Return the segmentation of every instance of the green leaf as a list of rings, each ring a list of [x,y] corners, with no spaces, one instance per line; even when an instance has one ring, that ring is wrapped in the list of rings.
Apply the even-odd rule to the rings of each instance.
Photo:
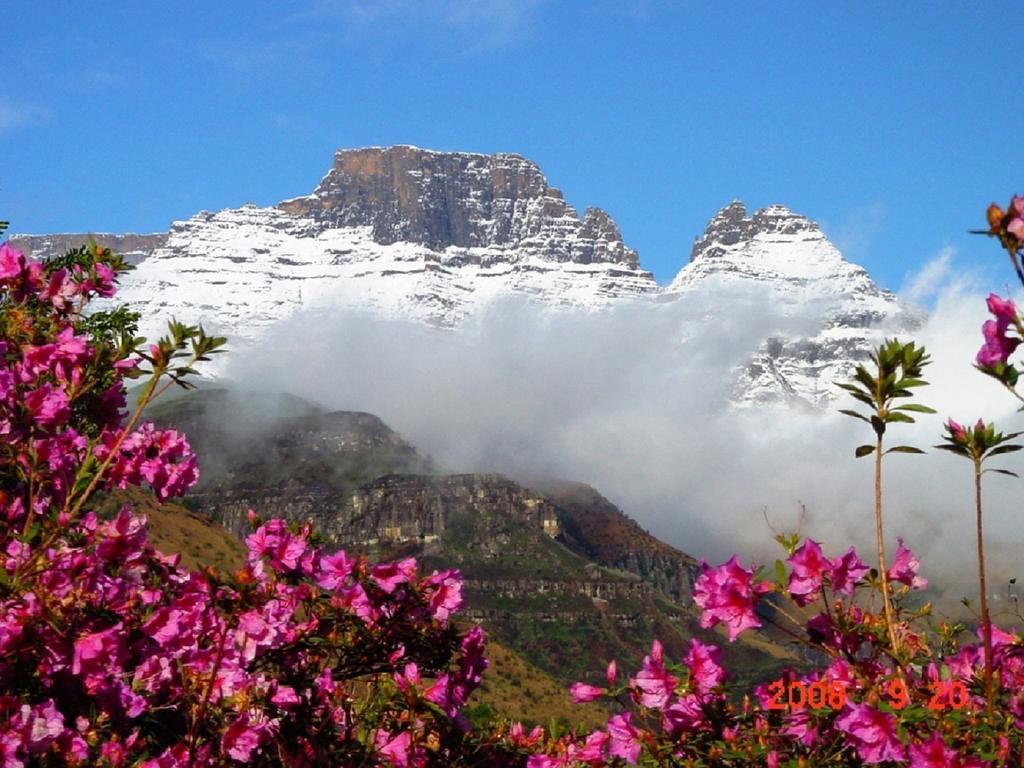
[[[929,414],[934,414],[938,412],[934,409],[921,404],[907,404],[905,405],[897,406],[892,410],[903,411],[908,411]]]
[[[925,451],[912,446],[901,445],[887,449],[884,454],[895,452],[914,454],[925,454]]]
[[[781,588],[785,588],[787,581],[787,571],[785,565],[782,560],[778,559],[775,562],[775,581]]]
[[[1011,476],[1017,478],[1020,476],[1016,473],[1008,470],[998,469],[988,469],[984,472],[993,472],[997,473]]]
[[[896,382],[895,387],[901,389],[906,389],[929,385],[929,382],[920,379],[906,378]]]
[[[885,433],[885,423],[877,416],[871,416],[871,423],[873,427],[876,434],[880,437]]]
[[[934,448],[951,452],[963,456],[968,456],[967,449],[963,446],[952,444],[941,444],[933,446]]]
[[[853,417],[861,420],[867,423],[871,423],[869,419],[865,416],[855,411],[846,409],[840,409],[839,413]]]
[[[876,385],[876,381],[872,377],[865,367],[859,365],[855,373],[856,380],[862,383],[869,392],[873,392]]]
[[[873,409],[875,408],[875,402],[871,397],[860,392],[851,392],[851,396]],[[1021,408],[1024,410],[1024,407]]]
[[[875,445],[864,445],[858,446],[855,450],[855,457],[860,458],[869,455],[875,451]]]
[[[898,422],[903,423],[915,423],[915,420],[911,417],[903,413],[893,412],[891,411],[886,415],[885,420],[886,423]]]
[[[1013,444],[1015,445],[1001,445],[990,450],[986,455],[986,457],[1002,454],[1014,452],[1021,450],[1024,446]]]

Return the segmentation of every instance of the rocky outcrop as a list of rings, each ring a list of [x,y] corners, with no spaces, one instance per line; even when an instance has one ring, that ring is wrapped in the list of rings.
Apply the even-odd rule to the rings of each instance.
[[[129,263],[137,265],[150,255],[154,250],[164,245],[167,238],[167,233],[143,234],[121,234],[98,233],[94,234],[11,235],[10,244],[27,255],[37,259],[48,259],[62,255],[69,250],[83,246],[88,242],[89,237],[93,237],[100,247],[108,248],[124,256]]]
[[[614,222],[600,209],[588,209],[581,221],[575,210],[566,204],[560,191],[550,187],[537,165],[516,154],[487,155],[457,152],[436,152],[408,146],[337,151],[333,166],[311,195],[283,202],[278,209],[316,222],[320,230],[369,227],[374,242],[385,245],[403,242],[420,244],[440,253],[449,248],[510,250],[513,260],[534,257],[557,262],[620,264],[631,271],[638,268],[636,252],[626,247]],[[480,254],[483,266],[509,259],[509,254]]]
[[[530,486],[538,489],[556,505],[561,523],[560,541],[571,550],[604,566],[632,574],[676,603],[688,606],[692,604],[693,584],[699,572],[699,565],[693,557],[667,544],[644,530],[632,519],[592,487],[586,484],[547,478],[533,478],[527,481]]]

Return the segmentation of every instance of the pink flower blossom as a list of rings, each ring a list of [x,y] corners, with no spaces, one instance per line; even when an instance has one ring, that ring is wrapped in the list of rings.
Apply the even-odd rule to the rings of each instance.
[[[9,245],[9,243],[5,242],[0,245],[0,281],[8,281],[18,278],[21,274],[25,267],[25,259],[22,253]]]
[[[614,659],[608,663],[606,670],[606,679],[609,686],[614,687],[617,682],[617,666]]]
[[[811,539],[807,539],[787,560],[793,567],[789,578],[788,591],[798,605],[804,606],[816,599],[820,596],[823,579],[829,569],[831,564],[823,554],[819,544]]]
[[[352,573],[353,564],[344,551],[339,551],[333,554],[322,556],[319,561],[316,576],[316,583],[324,589],[334,590],[347,581]]]
[[[859,757],[867,764],[876,764],[886,761],[904,762],[905,758],[905,750],[898,736],[896,717],[890,713],[884,713],[866,704],[850,704],[848,709],[835,721],[835,726],[847,736],[847,741],[856,751]]]
[[[416,561],[412,558],[407,558],[401,561],[382,564],[374,566],[371,571],[372,578],[383,591],[390,594],[400,585],[409,582],[415,578],[416,570]]]
[[[697,693],[706,694],[724,683],[726,676],[725,670],[720,666],[722,651],[717,646],[707,645],[693,637],[690,642],[689,650],[684,660],[686,664],[690,669],[690,681]]]
[[[700,574],[696,580],[694,588],[694,599],[703,610],[700,622],[702,627],[709,628],[721,623],[727,624],[729,641],[734,641],[737,636],[747,629],[762,626],[755,612],[756,600],[772,588],[768,582],[754,582],[755,569],[743,569],[735,554],[730,560],[715,569],[702,562]]]
[[[95,692],[108,675],[120,674],[124,655],[124,633],[122,623],[118,623],[107,630],[83,634],[74,641],[72,673],[82,677],[86,687],[91,693]]]
[[[456,612],[461,606],[463,602],[462,589],[463,584],[460,572],[456,570],[447,570],[439,573],[435,572],[424,581],[429,595],[428,603],[432,616],[439,621],[447,621],[452,613]]]
[[[979,366],[986,367],[991,367],[1001,363],[1005,363],[1021,342],[1019,338],[1008,337],[1006,333],[1011,325],[1015,326],[1017,319],[1017,310],[1012,300],[1008,299],[1004,300],[994,294],[990,294],[987,300],[988,307],[996,319],[987,321],[981,326],[985,342],[977,354],[976,361]]]
[[[227,726],[223,734],[221,742],[222,749],[228,757],[243,762],[249,762],[262,743],[269,738],[273,729],[269,722],[255,720],[247,712],[243,713]]]
[[[607,731],[610,738],[609,747],[609,754],[614,757],[620,757],[626,760],[631,765],[636,764],[642,747],[640,739],[640,733],[631,722],[631,713],[627,712],[613,715],[607,722]]]
[[[604,750],[610,738],[608,734],[600,730],[596,730],[589,734],[582,744],[575,743],[570,745],[566,753],[566,759],[569,764],[578,763],[586,763],[590,765],[605,765],[604,756]]]
[[[18,719],[22,734],[22,739],[28,753],[34,755],[41,755],[46,753],[54,742],[65,732],[65,724],[63,715],[56,709],[54,701],[50,699],[45,702],[34,707],[24,704],[20,710]]]
[[[570,688],[570,694],[574,703],[578,704],[591,702],[601,698],[605,694],[605,689],[580,682],[576,682]]]
[[[48,382],[28,394],[25,398],[25,404],[28,409],[32,419],[42,428],[51,429],[59,426],[67,421],[71,414],[69,398],[63,389],[56,388]]]
[[[852,595],[856,585],[869,571],[869,567],[858,558],[855,550],[852,546],[845,554],[832,560],[829,575],[832,588],[835,592]]]
[[[663,653],[661,643],[656,640],[652,644],[651,654],[644,657],[641,670],[637,674],[629,683],[639,692],[634,695],[645,708],[662,709],[666,706],[671,695],[678,684],[678,679],[666,670],[663,664]]]
[[[950,768],[958,763],[958,754],[956,750],[947,747],[939,733],[933,732],[931,738],[919,744],[912,744],[909,749],[910,768]]]
[[[406,730],[394,736],[383,730],[379,730],[375,737],[375,743],[379,755],[392,765],[402,768],[409,766],[409,755],[411,743],[411,736]]]
[[[697,730],[706,724],[706,719],[702,697],[695,694],[689,694],[674,699],[663,711],[662,726],[673,738],[678,738],[680,734]]]
[[[912,552],[904,546],[902,538],[898,538],[897,552],[893,563],[887,573],[889,579],[903,583],[915,589],[922,589],[927,586],[927,579],[918,575],[918,571],[920,567],[920,561]]]

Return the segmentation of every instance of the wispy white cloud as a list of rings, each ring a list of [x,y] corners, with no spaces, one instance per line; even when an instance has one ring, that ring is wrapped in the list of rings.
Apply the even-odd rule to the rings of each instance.
[[[12,131],[35,123],[45,118],[47,113],[45,109],[37,105],[29,103],[16,101],[0,94],[0,132]]]
[[[956,252],[951,246],[945,246],[935,256],[924,264],[917,272],[909,274],[905,277],[903,285],[899,291],[900,295],[915,304],[922,305],[926,304],[937,296],[940,290],[948,284],[952,275],[952,262]]]

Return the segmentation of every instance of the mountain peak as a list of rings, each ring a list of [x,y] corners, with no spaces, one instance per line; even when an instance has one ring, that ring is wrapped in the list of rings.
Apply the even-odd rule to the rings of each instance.
[[[605,212],[590,208],[583,219],[565,202],[561,192],[550,186],[537,164],[517,154],[501,153],[490,155],[462,152],[443,152],[404,145],[337,150],[330,170],[311,194],[279,203],[279,210],[313,220],[321,231],[350,227],[370,227],[376,244],[415,243],[439,252],[449,248],[513,248],[519,253],[549,261],[584,264],[607,263],[638,269],[637,253],[625,246],[617,228]]]
[[[752,240],[759,235],[796,235],[800,233],[815,233],[824,238],[816,223],[780,204],[774,204],[761,209],[749,217],[743,201],[733,200],[715,214],[709,222],[703,235],[694,242],[690,257],[691,262],[701,258],[713,258],[722,256],[733,247]]]

